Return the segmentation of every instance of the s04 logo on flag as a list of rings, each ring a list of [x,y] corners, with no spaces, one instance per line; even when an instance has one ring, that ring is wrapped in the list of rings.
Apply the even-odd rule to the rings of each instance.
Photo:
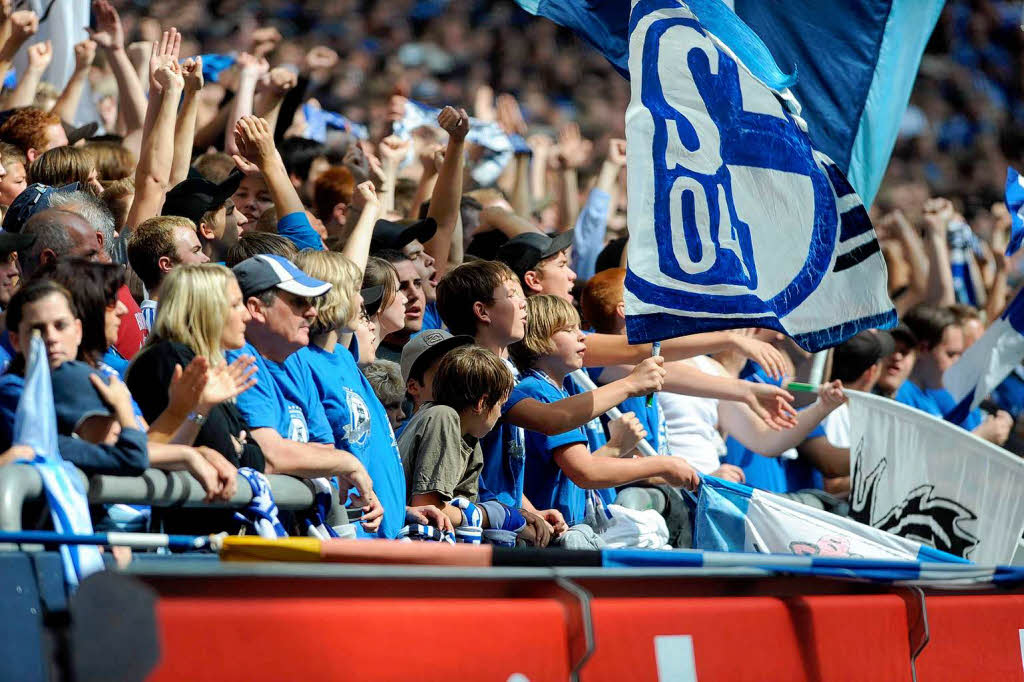
[[[812,147],[799,107],[788,90],[772,90],[746,67],[744,59],[709,31],[686,5],[668,0],[634,1],[630,22],[629,57],[632,97],[626,114],[630,232],[627,284],[627,329],[631,342],[652,341],[700,331],[756,326],[783,330],[809,351],[832,346],[862,329],[895,324],[895,313],[886,293],[886,274],[876,237],[861,201],[832,160]],[[732,13],[725,30],[759,39]]]

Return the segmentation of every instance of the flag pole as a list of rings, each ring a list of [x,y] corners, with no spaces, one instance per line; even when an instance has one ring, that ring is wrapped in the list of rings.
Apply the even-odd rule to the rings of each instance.
[[[581,386],[590,392],[597,389],[596,385],[584,369],[574,370],[570,375]],[[658,454],[646,439],[641,439],[637,445],[637,451],[644,456],[654,456]],[[605,413],[612,420],[617,419],[623,415],[617,407],[613,407]]]
[[[191,550],[210,548],[216,549],[217,542],[214,536],[171,535],[154,533],[113,532],[89,534],[76,534],[39,530],[24,530],[22,531],[0,531],[0,543],[19,544],[23,543],[42,544],[121,546],[139,549],[168,548],[172,549]]]

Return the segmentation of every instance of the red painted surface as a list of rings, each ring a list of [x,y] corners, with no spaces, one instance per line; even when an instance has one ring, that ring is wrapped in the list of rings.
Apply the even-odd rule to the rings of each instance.
[[[1019,682],[1024,680],[1024,671],[1019,630],[1024,628],[1024,594],[949,595],[937,596],[933,593],[927,596],[926,601],[931,637],[931,641],[917,660],[918,681],[929,682],[975,680],[1007,682]]]
[[[149,580],[161,595],[158,610],[164,655],[152,681],[364,680],[507,680],[562,681],[584,650],[581,610],[573,597],[548,581],[464,580],[315,579],[163,578]],[[909,681],[911,677],[907,606],[898,594],[837,581],[621,579],[579,581],[593,596],[591,607],[597,649],[583,668],[582,682],[659,680],[654,641],[657,636],[690,636],[697,681]],[[919,681],[972,680],[1024,682],[1019,632],[1024,626],[1024,594],[996,593],[960,596],[932,592],[926,599],[932,639],[917,662]]]
[[[746,681],[880,680],[898,682],[911,679],[904,602],[894,595],[826,596],[783,598],[765,596],[693,598],[631,598],[597,599],[593,610],[598,650],[581,677],[586,682],[659,679],[654,652],[655,635],[691,635],[697,678],[702,682],[713,680]]]
[[[564,680],[568,678],[568,648],[563,607],[555,600],[521,600],[433,599],[411,600],[343,598],[175,598],[161,599],[157,612],[162,630],[162,660],[151,681],[279,681],[306,680],[397,681],[506,680],[516,671],[531,680]]]

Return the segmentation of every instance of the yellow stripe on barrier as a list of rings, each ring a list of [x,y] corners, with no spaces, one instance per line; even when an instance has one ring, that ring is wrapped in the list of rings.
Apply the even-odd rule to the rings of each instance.
[[[315,562],[321,561],[321,543],[320,539],[303,537],[295,538],[266,539],[254,536],[228,536],[223,538],[220,550],[220,559],[228,561],[276,561]]]

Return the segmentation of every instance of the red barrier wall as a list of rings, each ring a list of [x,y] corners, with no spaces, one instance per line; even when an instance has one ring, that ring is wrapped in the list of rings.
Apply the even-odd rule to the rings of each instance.
[[[148,578],[161,595],[157,614],[162,628],[163,659],[152,681],[378,680],[531,682],[568,679],[570,669],[586,651],[578,597],[547,580],[409,580],[330,578],[162,578]],[[907,606],[900,594],[834,581],[783,580],[645,579],[616,578],[578,581],[594,595],[590,603],[596,649],[582,670],[582,682],[637,680],[690,682],[878,680],[896,682],[911,680]],[[932,639],[917,662],[920,682],[948,680],[1024,681],[1019,631],[1024,625],[1024,595],[1009,593],[955,595],[930,593],[926,600]]]

